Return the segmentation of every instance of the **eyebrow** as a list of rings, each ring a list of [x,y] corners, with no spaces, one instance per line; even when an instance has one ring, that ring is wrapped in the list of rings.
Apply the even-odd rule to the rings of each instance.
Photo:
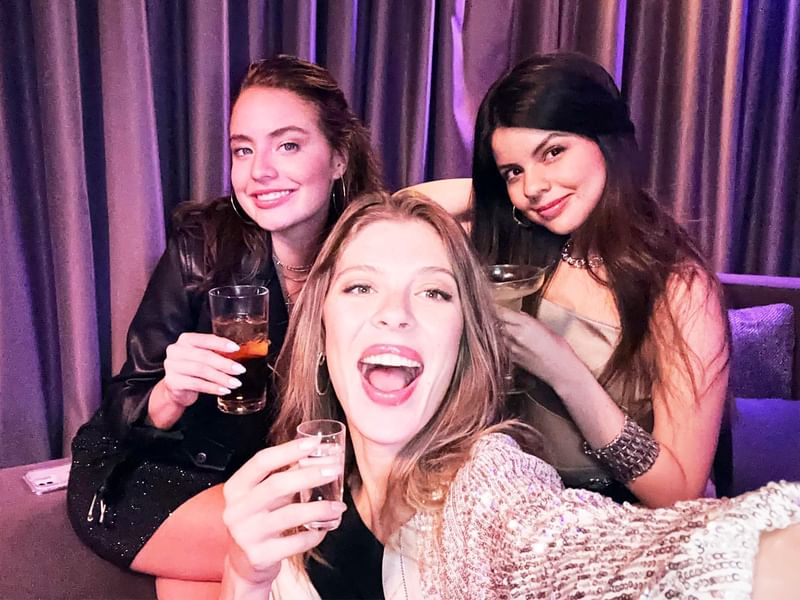
[[[379,269],[371,265],[363,264],[365,265],[355,265],[342,270],[334,276],[333,283],[348,273],[354,271],[365,271],[373,273],[382,273]],[[454,273],[449,269],[441,267],[429,266],[421,268],[417,272],[417,274],[425,274],[430,273],[443,274],[448,276],[454,280],[456,279]]]
[[[536,147],[531,154],[532,156],[537,154],[549,143],[552,138],[567,135],[561,132],[552,132],[545,137]],[[508,163],[497,166],[498,170],[502,170],[510,167],[517,163]]]
[[[297,133],[306,135],[310,134],[307,130],[299,126],[291,125],[272,130],[267,136],[273,138],[282,136],[288,133]],[[236,134],[231,134],[230,139],[231,142],[239,142],[244,141],[249,143],[253,139],[246,135],[234,133]]]

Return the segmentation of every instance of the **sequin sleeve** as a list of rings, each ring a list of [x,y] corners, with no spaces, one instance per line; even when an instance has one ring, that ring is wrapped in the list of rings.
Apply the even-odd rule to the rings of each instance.
[[[493,433],[479,442],[470,461],[461,469],[451,487],[439,525],[430,529],[438,532],[426,547],[422,560],[427,598],[484,598],[749,598],[751,590],[753,564],[761,532],[800,522],[800,485],[777,483],[730,500],[705,499],[682,502],[669,509],[649,509],[627,504],[620,505],[600,495],[584,490],[563,488],[553,468],[535,457],[523,453],[510,437]]]

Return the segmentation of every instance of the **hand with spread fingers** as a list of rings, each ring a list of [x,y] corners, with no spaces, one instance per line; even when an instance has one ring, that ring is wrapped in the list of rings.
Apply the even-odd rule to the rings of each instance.
[[[327,521],[339,518],[347,506],[341,502],[331,501],[297,502],[300,491],[329,483],[341,475],[341,469],[315,466],[302,466],[302,460],[310,455],[319,445],[319,441],[310,437],[292,441],[260,451],[230,478],[223,488],[225,503],[223,519],[231,538],[223,581],[223,586],[268,586],[278,575],[283,560],[303,553],[317,546],[325,538],[326,530],[305,529],[302,525],[317,521]]]

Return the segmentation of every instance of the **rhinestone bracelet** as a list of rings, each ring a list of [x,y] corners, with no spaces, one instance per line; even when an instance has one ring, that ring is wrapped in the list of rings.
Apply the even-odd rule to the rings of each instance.
[[[660,448],[659,444],[651,435],[628,416],[626,416],[624,425],[618,436],[604,447],[594,450],[584,441],[584,452],[603,463],[611,472],[615,479],[622,483],[631,482],[649,470],[655,462],[658,456]]]

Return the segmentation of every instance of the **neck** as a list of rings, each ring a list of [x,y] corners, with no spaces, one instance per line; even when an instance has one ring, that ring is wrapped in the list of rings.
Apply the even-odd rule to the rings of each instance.
[[[351,438],[361,480],[361,487],[354,491],[354,500],[359,513],[366,524],[376,537],[385,543],[384,530],[380,521],[380,515],[386,500],[387,488],[389,475],[397,455],[397,451],[371,442],[363,438],[356,432],[351,430]]]
[[[312,264],[318,251],[318,242],[319,236],[309,237],[304,236],[299,239],[294,239],[292,235],[287,236],[283,232],[271,234],[272,250],[274,255],[286,266],[297,268],[301,268]]]

